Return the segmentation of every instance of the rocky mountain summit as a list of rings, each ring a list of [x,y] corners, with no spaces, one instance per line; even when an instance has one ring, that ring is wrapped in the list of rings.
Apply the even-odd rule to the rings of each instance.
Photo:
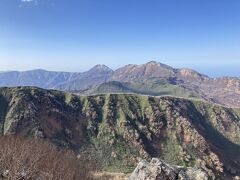
[[[149,162],[145,161],[147,160],[142,160],[128,179],[129,180],[168,180],[166,179],[173,180],[207,180],[210,178],[205,171],[200,169],[191,167],[189,168],[178,166],[172,166],[168,164],[167,164],[159,159],[155,158],[154,158]]]
[[[141,79],[162,78],[175,78],[177,77],[183,79],[196,79],[203,80],[209,78],[205,75],[203,75],[193,70],[189,69],[176,69],[164,64],[155,61],[151,61],[147,63],[140,65],[135,65],[131,64],[118,69],[115,71],[111,78],[111,80],[120,81],[133,81]]]
[[[100,95],[84,96],[52,90],[47,90],[30,87],[17,87],[15,88],[0,88],[0,131],[1,135],[7,135],[12,134],[47,139],[61,147],[69,148],[77,152],[81,158],[81,156],[91,159],[101,169],[106,171],[121,172],[131,172],[136,166],[140,159],[150,159],[154,157],[161,158],[167,163],[180,166],[189,167],[197,167],[204,170],[212,179],[224,179],[240,175],[240,109],[228,108],[206,102],[207,101],[169,97],[157,97],[132,94],[106,94]]]

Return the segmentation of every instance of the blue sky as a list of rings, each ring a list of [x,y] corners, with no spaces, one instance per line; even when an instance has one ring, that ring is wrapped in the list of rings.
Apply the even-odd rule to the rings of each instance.
[[[175,67],[189,67],[212,76],[230,75],[235,76],[240,76],[240,0],[0,0],[0,70],[24,70],[42,68],[50,70],[83,71],[96,64],[105,64],[112,68],[116,68],[126,64],[139,64],[144,63],[150,60],[154,60],[171,65]]]

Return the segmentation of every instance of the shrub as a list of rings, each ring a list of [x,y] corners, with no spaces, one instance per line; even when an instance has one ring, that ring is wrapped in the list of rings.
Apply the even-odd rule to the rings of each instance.
[[[88,168],[87,163],[83,162],[79,159],[77,157],[74,152],[68,150],[64,150],[60,149],[54,145],[46,141],[38,139],[34,139],[12,136],[2,136],[0,139],[0,164],[1,178],[10,179],[36,179],[67,180],[90,179],[89,166]]]

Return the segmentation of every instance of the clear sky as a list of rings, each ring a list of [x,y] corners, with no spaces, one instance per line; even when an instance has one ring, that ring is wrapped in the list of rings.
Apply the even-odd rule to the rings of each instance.
[[[112,68],[116,68],[126,64],[139,64],[144,63],[150,60],[155,60],[176,67],[189,67],[212,76],[229,75],[240,76],[240,0],[0,0],[0,70],[23,70],[41,68],[51,70],[82,71],[87,69],[96,64],[105,64]]]

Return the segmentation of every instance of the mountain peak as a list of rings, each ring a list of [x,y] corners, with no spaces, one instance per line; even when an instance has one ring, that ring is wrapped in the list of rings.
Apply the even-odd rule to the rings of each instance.
[[[145,64],[143,65],[148,66],[157,66],[163,68],[170,69],[174,69],[172,67],[162,63],[155,61],[150,61]]]
[[[154,61],[153,60],[146,63],[148,65],[155,65],[160,63],[156,61]]]
[[[107,66],[103,64],[99,64],[95,65],[92,69],[91,67],[90,71],[94,71],[92,70],[97,71],[95,70],[100,71],[112,72],[113,70]]]

